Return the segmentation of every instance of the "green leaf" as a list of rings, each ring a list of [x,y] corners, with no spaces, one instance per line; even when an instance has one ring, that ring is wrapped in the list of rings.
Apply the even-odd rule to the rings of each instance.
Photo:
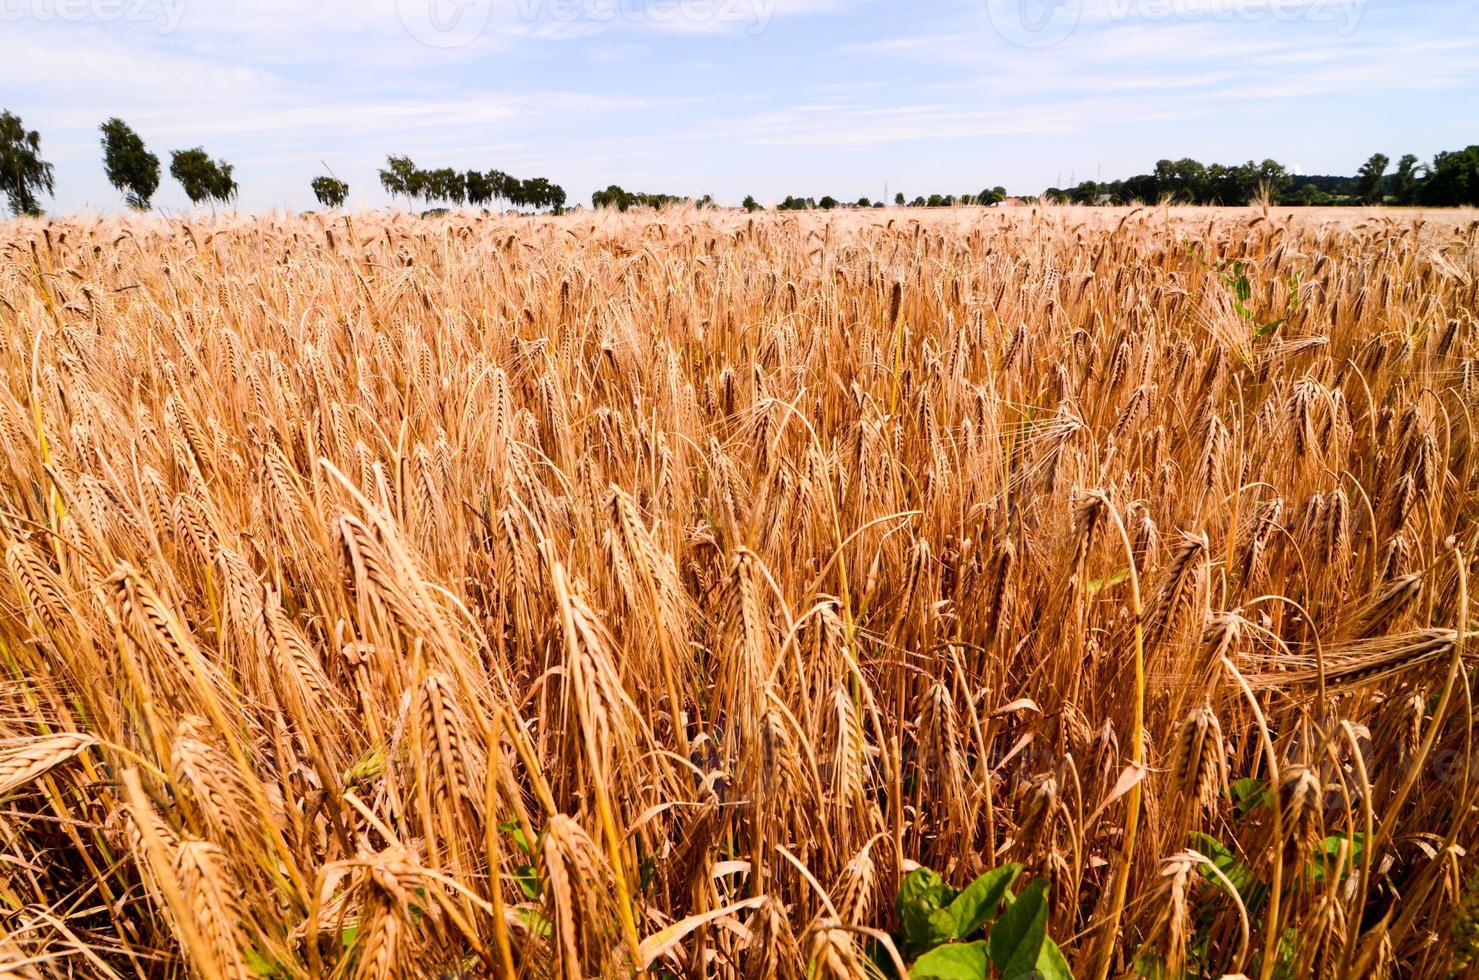
[[[927,868],[920,868],[908,875],[900,887],[895,906],[902,925],[905,955],[913,955],[953,939],[958,931],[955,917],[946,907],[959,893],[942,880],[938,874]]]
[[[1356,832],[1347,844],[1347,836],[1343,833],[1330,836],[1321,841],[1315,846],[1314,855],[1315,859],[1311,867],[1314,880],[1318,883],[1324,883],[1331,872],[1338,872],[1339,880],[1344,880],[1352,868],[1361,864],[1364,856],[1365,836],[1362,832]],[[1344,863],[1339,860],[1342,846],[1348,847]]]
[[[994,925],[989,936],[989,949],[991,960],[1006,980],[1025,976],[1035,970],[1046,936],[1048,910],[1046,895],[1049,885],[1047,879],[1034,879],[1015,900]]]
[[[1235,807],[1239,816],[1243,816],[1257,808],[1266,805],[1269,799],[1267,786],[1263,781],[1255,778],[1244,778],[1234,782],[1231,787],[1232,793],[1235,799]]]
[[[940,908],[949,904],[959,893],[931,869],[921,867],[910,873],[900,885],[895,907],[901,914],[904,907],[908,904],[919,902],[934,908]]]
[[[1261,907],[1267,888],[1247,866],[1240,861],[1218,840],[1203,832],[1193,832],[1191,838],[1194,849],[1208,857],[1230,882],[1237,893],[1234,897],[1241,901],[1252,912]],[[1220,878],[1204,871],[1204,875],[1222,891],[1227,892],[1227,887]]]
[[[984,980],[988,977],[989,965],[986,941],[968,943],[952,943],[940,946],[921,956],[909,969],[910,976],[915,980]]]
[[[520,823],[516,818],[499,823],[498,828],[502,831],[511,835],[519,848],[527,855],[532,855],[532,849],[524,833]]]
[[[542,938],[547,938],[553,934],[553,924],[543,913],[536,909],[527,907],[518,907],[512,910],[533,935]]]
[[[245,952],[248,970],[256,977],[277,978],[289,976],[288,972],[275,960],[268,955],[253,947],[249,947]]]
[[[997,910],[1007,891],[1023,870],[1021,864],[1009,864],[981,875],[952,901],[949,908],[956,922],[956,938],[967,938],[995,919]]]
[[[1037,960],[1036,969],[1039,980],[1074,980],[1066,959],[1057,945],[1051,938],[1045,938]]]
[[[542,883],[537,869],[531,865],[524,865],[517,868],[514,873],[514,877],[521,890],[531,901],[538,901],[542,893]]]
[[[1269,336],[1285,323],[1287,318],[1282,318],[1266,324],[1259,328],[1256,332],[1256,336],[1261,337]]]
[[[1091,596],[1095,596],[1106,588],[1112,587],[1125,581],[1129,576],[1129,569],[1125,568],[1114,573],[1108,577],[1090,580],[1085,587],[1086,592]]]
[[[908,957],[955,939],[958,934],[958,926],[954,915],[947,909],[927,909],[917,905],[910,907],[902,918],[904,941],[903,953]]]

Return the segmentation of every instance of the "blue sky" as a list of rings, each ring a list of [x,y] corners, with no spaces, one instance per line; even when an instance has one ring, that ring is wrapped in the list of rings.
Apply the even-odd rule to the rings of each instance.
[[[1023,194],[1074,178],[1127,176],[1172,155],[1226,163],[1269,156],[1308,172],[1350,173],[1373,152],[1420,155],[1479,142],[1479,0],[470,0],[0,0],[0,103],[42,133],[44,154],[56,164],[57,211],[112,211],[120,201],[102,174],[96,126],[111,114],[126,118],[167,163],[167,150],[200,145],[235,164],[244,209],[312,207],[308,183],[326,164],[351,185],[351,204],[384,204],[375,174],[387,152],[406,152],[420,164],[549,176],[579,201],[612,182],[637,190],[775,201],[789,194],[855,199],[860,195],[958,193],[999,185]],[[184,193],[166,176],[155,203],[181,210]]]

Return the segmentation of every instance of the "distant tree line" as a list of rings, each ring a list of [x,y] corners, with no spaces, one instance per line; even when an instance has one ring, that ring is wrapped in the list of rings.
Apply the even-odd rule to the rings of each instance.
[[[394,198],[400,197],[430,205],[451,206],[465,204],[481,207],[500,201],[516,207],[548,208],[561,212],[568,198],[564,189],[543,177],[520,179],[495,169],[484,172],[476,170],[460,171],[447,167],[431,170],[419,169],[407,155],[392,155],[387,158],[387,166],[379,171],[380,185]]]
[[[1005,188],[1000,186],[977,193],[969,192],[959,195],[932,194],[927,197],[921,195],[911,201],[902,193],[895,194],[894,206],[905,207],[934,208],[964,206],[988,206],[1005,201],[1008,195]],[[865,196],[854,202],[843,202],[829,194],[819,199],[788,196],[775,207],[780,211],[828,210],[840,208],[882,208],[886,204],[882,200],[875,202]],[[752,196],[746,198],[744,206],[748,210],[760,210],[759,206]]]
[[[1352,177],[1292,174],[1274,159],[1236,165],[1204,164],[1189,158],[1159,161],[1152,172],[1110,182],[1085,181],[1069,188],[1050,187],[1043,196],[1050,200],[1081,204],[1174,202],[1207,205],[1239,205],[1266,197],[1275,204],[1302,206],[1384,205],[1417,205],[1435,207],[1479,205],[1479,145],[1464,150],[1440,153],[1427,165],[1412,154],[1404,155],[1390,173],[1390,159],[1384,154],[1373,155]]]
[[[707,194],[696,200],[691,197],[679,195],[628,191],[617,185],[613,184],[602,190],[595,191],[591,196],[592,206],[597,209],[615,209],[623,212],[636,208],[659,208],[680,203],[692,203],[699,207],[715,207],[713,197]]]
[[[1202,163],[1189,158],[1159,161],[1152,172],[1109,182],[1085,181],[1068,188],[1047,188],[1044,199],[1081,204],[1173,203],[1238,205],[1263,198],[1283,205],[1416,205],[1432,207],[1479,206],[1479,144],[1461,150],[1439,153],[1427,164],[1411,153],[1401,157],[1393,170],[1389,156],[1375,153],[1353,176],[1294,175],[1274,159],[1230,165]],[[564,210],[566,190],[544,177],[520,179],[498,170],[421,169],[405,155],[390,155],[378,178],[389,195],[430,206],[472,205],[482,207],[501,202],[519,208]],[[54,170],[42,156],[40,135],[9,110],[0,112],[0,186],[14,215],[41,214],[40,196],[54,194]],[[161,161],[125,121],[112,117],[99,127],[106,177],[133,209],[148,209],[161,181]],[[196,147],[171,152],[169,172],[194,204],[226,204],[236,199],[238,188],[233,166]],[[628,191],[614,184],[591,195],[593,207],[625,210],[688,202],[703,207],[715,206],[711,195],[700,198]],[[1002,186],[974,193],[893,198],[896,206],[931,208],[999,203],[1008,196]],[[776,208],[781,211],[882,207],[865,196],[850,204],[828,195],[819,198],[787,196]],[[347,201],[349,185],[330,174],[312,179],[310,187],[321,206],[338,209]],[[751,194],[742,203],[747,212],[763,209]]]
[[[481,206],[500,201],[519,207],[562,209],[567,199],[565,189],[543,177],[519,179],[497,170],[418,169],[408,157],[391,155],[380,173],[381,183],[392,196],[433,204],[469,204]],[[26,129],[21,119],[9,110],[0,112],[0,185],[13,215],[41,215],[40,196],[54,194],[53,166],[43,159],[39,132]],[[100,125],[104,172],[110,184],[122,194],[129,207],[143,211],[149,208],[161,182],[161,162],[132,127],[115,116]],[[212,158],[202,146],[172,151],[168,174],[177,181],[193,204],[226,204],[237,198],[238,187],[232,163]],[[320,205],[339,208],[348,200],[349,184],[331,175],[315,177],[309,185]]]

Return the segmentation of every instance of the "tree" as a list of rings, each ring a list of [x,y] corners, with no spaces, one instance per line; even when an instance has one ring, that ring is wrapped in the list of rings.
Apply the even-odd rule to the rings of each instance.
[[[348,184],[331,176],[320,176],[312,181],[311,186],[315,196],[321,205],[330,208],[340,208],[346,200],[349,188]]]
[[[1382,182],[1390,161],[1386,155],[1377,152],[1357,171],[1357,197],[1362,203],[1377,204],[1383,201]]]
[[[41,211],[37,195],[41,192],[52,194],[54,190],[53,166],[40,158],[40,134],[34,130],[26,130],[20,118],[9,111],[4,111],[0,116],[0,182],[8,198],[11,212],[15,215],[39,215]]]
[[[818,201],[820,208],[827,210],[831,210],[839,207],[839,201],[830,195],[825,195]]]
[[[1207,200],[1207,168],[1199,162],[1188,157],[1176,161],[1162,160],[1157,162],[1154,175],[1160,197],[1168,196],[1184,202],[1197,203]]]
[[[1479,205],[1479,144],[1460,151],[1438,153],[1431,167],[1429,176],[1419,184],[1418,199],[1424,205],[1441,207],[1472,206]]]
[[[1256,194],[1265,195],[1272,201],[1279,201],[1293,183],[1292,177],[1283,165],[1272,159],[1266,159],[1258,166]]]
[[[186,150],[173,151],[170,173],[181,184],[192,203],[197,205],[204,201],[225,203],[235,198],[238,188],[233,176],[233,166],[223,161],[212,160],[201,146]]]
[[[761,206],[752,195],[747,195],[743,202],[743,206],[747,212],[753,213],[757,211],[762,210]]]
[[[598,190],[592,194],[592,205],[594,209],[613,208],[623,212],[631,208],[631,196],[618,185],[613,184],[608,186],[605,190]]]
[[[428,202],[439,202],[445,204],[462,204],[466,198],[465,174],[446,167],[426,172],[420,183],[422,187],[422,194]]]
[[[903,192],[900,192],[895,195],[894,202],[895,205],[901,207],[906,206],[907,201]]]
[[[1417,172],[1419,159],[1416,155],[1409,153],[1400,158],[1396,172],[1393,176],[1391,182],[1392,191],[1397,203],[1401,205],[1413,204],[1417,191],[1418,177]]]
[[[492,199],[511,203],[516,195],[519,181],[507,174],[499,170],[494,169],[489,171],[487,177],[491,187]]]
[[[493,183],[488,175],[476,170],[468,170],[463,177],[466,199],[469,204],[480,207],[484,206],[492,200],[494,192]]]
[[[139,135],[123,120],[113,117],[101,125],[105,172],[110,183],[118,190],[124,193],[127,204],[136,210],[147,210],[160,182],[160,162],[158,157],[147,149]]]
[[[406,185],[407,196],[412,200],[430,202],[431,186],[431,171],[415,167],[407,176]]]
[[[379,179],[383,187],[392,198],[403,196],[410,198],[416,196],[413,192],[413,183],[418,172],[412,160],[406,156],[388,155],[387,166],[378,171]]]
[[[549,198],[550,186],[548,180],[541,177],[525,179],[521,183],[521,189],[520,196],[523,203],[538,210],[545,207],[552,203]]]

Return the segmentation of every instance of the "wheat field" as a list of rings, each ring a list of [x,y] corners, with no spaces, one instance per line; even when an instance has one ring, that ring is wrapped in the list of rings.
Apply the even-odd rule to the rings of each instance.
[[[799,977],[938,976],[920,955],[965,933],[919,938],[957,888],[1000,868],[1021,884],[983,904],[989,976],[1434,977],[1466,974],[1479,951],[1470,582],[1479,545],[1479,221],[1470,213],[1023,209],[786,217],[693,211],[529,218],[381,214],[33,221],[0,225],[0,975],[22,977]],[[1040,895],[1033,962],[994,958]]]

